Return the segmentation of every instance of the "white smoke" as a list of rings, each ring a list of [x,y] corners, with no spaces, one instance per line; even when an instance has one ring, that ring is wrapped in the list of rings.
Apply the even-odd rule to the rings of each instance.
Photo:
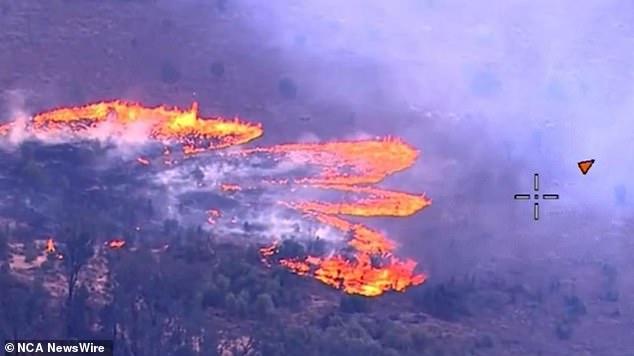
[[[297,141],[300,143],[313,143],[320,142],[322,141],[319,136],[314,133],[310,132],[306,132],[304,133],[298,137]]]
[[[8,103],[8,112],[3,114],[14,120],[14,124],[10,128],[7,136],[4,140],[0,140],[1,146],[7,149],[14,148],[30,136],[29,132],[26,129],[27,122],[30,120],[30,115],[27,111],[25,105],[25,94],[23,91],[15,90],[9,90],[4,92],[4,95]],[[8,122],[8,120],[2,120],[3,124]]]
[[[154,183],[163,188],[168,209],[168,217],[180,221],[184,218],[178,208],[183,195],[198,192],[210,195],[218,194],[231,199],[238,207],[205,206],[205,209],[218,209],[222,216],[212,225],[206,227],[221,236],[245,235],[243,223],[258,227],[258,232],[254,234],[246,234],[250,237],[256,236],[263,242],[291,238],[306,240],[318,237],[334,243],[343,241],[346,235],[340,231],[320,223],[280,204],[280,202],[290,202],[305,199],[314,199],[319,197],[319,192],[293,189],[283,185],[269,184],[263,182],[268,179],[292,178],[292,172],[306,165],[290,159],[283,159],[273,164],[270,159],[256,156],[237,156],[233,161],[229,155],[211,153],[198,155],[194,160],[186,160],[175,166],[157,171],[153,178]],[[222,191],[222,184],[238,184],[242,190],[231,194]]]

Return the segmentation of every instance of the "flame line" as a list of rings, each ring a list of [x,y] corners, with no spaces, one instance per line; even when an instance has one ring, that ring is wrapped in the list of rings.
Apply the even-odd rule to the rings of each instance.
[[[339,141],[306,144],[296,143],[246,149],[233,153],[242,156],[264,154],[270,157],[281,157],[302,164],[307,164],[321,168],[317,175],[289,181],[285,180],[261,183],[285,184],[366,196],[351,202],[298,201],[280,203],[350,235],[348,245],[355,252],[352,258],[337,255],[329,257],[310,256],[303,259],[277,259],[279,264],[300,275],[309,275],[326,284],[353,294],[376,296],[390,290],[401,291],[425,281],[426,275],[415,273],[416,263],[410,259],[401,260],[393,255],[396,244],[386,236],[362,224],[353,223],[342,216],[372,217],[383,216],[405,217],[413,215],[430,205],[432,201],[424,196],[371,186],[379,183],[389,176],[411,167],[419,157],[419,151],[398,138],[388,137],[357,141]],[[121,129],[120,134],[139,121],[149,126],[148,138],[165,144],[165,165],[176,164],[175,160],[169,159],[171,144],[179,144],[184,154],[189,155],[249,143],[264,134],[260,123],[247,123],[234,119],[199,117],[197,102],[188,111],[166,106],[146,107],[138,103],[114,100],[73,107],[63,107],[40,113],[32,117],[25,127],[35,133],[71,133],[81,138],[86,137],[86,133],[101,123],[112,123]],[[278,249],[278,243],[261,249],[262,259],[270,266]],[[18,120],[0,125],[0,135],[7,136],[17,126]],[[222,184],[221,189],[226,192],[240,192],[241,186],[234,184]],[[110,248],[122,248],[126,241],[117,239],[106,243]],[[209,223],[214,223],[220,215],[217,211],[210,211]],[[48,239],[47,250],[52,254],[55,250],[53,239]],[[140,157],[136,160],[143,165],[150,165],[150,159]]]

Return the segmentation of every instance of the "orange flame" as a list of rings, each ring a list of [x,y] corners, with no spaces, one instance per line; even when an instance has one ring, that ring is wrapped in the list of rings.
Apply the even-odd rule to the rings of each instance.
[[[392,255],[396,245],[384,235],[361,224],[355,224],[343,219],[339,215],[358,216],[410,216],[430,205],[431,201],[424,196],[361,185],[377,183],[392,174],[412,166],[419,155],[417,151],[397,138],[315,144],[294,144],[252,149],[248,153],[262,152],[272,154],[282,153],[295,160],[322,166],[321,175],[294,181],[307,187],[333,190],[355,194],[363,194],[366,198],[350,202],[335,203],[320,201],[284,202],[279,203],[312,216],[317,220],[352,235],[347,244],[355,251],[353,258],[345,258],[337,255],[325,258],[310,256],[304,259],[281,259],[279,263],[299,275],[311,275],[326,284],[342,289],[348,293],[369,296],[377,296],[389,290],[403,291],[410,286],[422,284],[427,279],[425,275],[415,273],[416,262],[409,260],[400,260]],[[272,257],[278,249],[276,245],[260,250],[263,258]],[[372,264],[374,255],[382,260],[380,265]],[[287,184],[287,180],[270,183]]]

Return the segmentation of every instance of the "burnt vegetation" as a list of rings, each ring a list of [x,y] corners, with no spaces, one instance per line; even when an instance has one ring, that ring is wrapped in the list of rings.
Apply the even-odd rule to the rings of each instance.
[[[209,67],[209,71],[212,76],[216,79],[219,79],[223,77],[225,73],[225,67],[224,63],[216,61],[212,63],[211,63]]]
[[[279,93],[282,97],[286,99],[291,100],[296,98],[298,94],[298,89],[297,85],[294,80],[288,77],[282,77],[278,82],[277,88]]]
[[[257,245],[228,243],[198,226],[186,226],[177,220],[163,218],[137,165],[124,163],[97,169],[108,148],[91,143],[51,145],[26,142],[3,160],[3,188],[13,196],[12,205],[1,208],[7,223],[0,226],[0,336],[6,338],[102,338],[115,340],[116,355],[293,355],[297,354],[318,355],[419,355],[445,349],[447,345],[425,329],[427,317],[411,308],[417,294],[393,294],[384,299],[348,295],[308,278],[300,277],[279,266],[265,267]],[[324,241],[316,239],[306,243],[298,236],[281,244],[279,257],[296,257],[325,254],[328,250]],[[104,243],[115,236],[126,240],[124,248],[108,248]],[[475,346],[475,341],[456,336],[455,343],[467,349]],[[48,254],[43,242],[54,236],[55,251]],[[402,320],[398,311],[406,313],[411,320]],[[140,220],[145,222],[143,229],[135,229]],[[439,306],[428,302],[430,310]]]
[[[485,354],[498,347],[496,339],[486,332],[466,333],[454,330],[453,324],[483,314],[501,314],[518,307],[536,308],[548,301],[557,300],[563,312],[554,325],[553,339],[569,340],[587,312],[584,301],[574,294],[562,293],[559,280],[553,280],[543,290],[534,290],[498,276],[480,277],[469,275],[452,278],[444,282],[429,282],[402,294],[393,292],[376,299],[349,295],[325,286],[314,279],[300,277],[278,266],[264,266],[257,245],[229,243],[199,226],[186,226],[176,220],[163,218],[149,185],[135,168],[125,163],[95,170],[108,148],[90,143],[71,145],[44,145],[26,142],[4,160],[2,184],[13,198],[11,206],[3,208],[2,214],[10,221],[0,226],[0,335],[5,338],[102,338],[115,340],[117,355],[381,355]],[[279,245],[279,259],[327,254],[326,241],[298,236]],[[604,265],[605,300],[614,299],[617,274],[614,268]],[[104,246],[104,240],[117,236],[126,240],[126,246],[115,249]],[[48,236],[55,236],[57,252],[47,254],[41,242]],[[245,228],[257,243],[257,234],[245,222]],[[140,220],[147,222],[141,230],[134,228]]]

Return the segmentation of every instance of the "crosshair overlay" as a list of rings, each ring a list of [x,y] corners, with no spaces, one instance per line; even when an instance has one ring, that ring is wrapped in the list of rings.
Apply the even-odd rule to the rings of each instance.
[[[534,183],[533,188],[535,192],[532,197],[535,201],[533,205],[533,216],[535,221],[539,220],[540,214],[539,205],[538,201],[540,197],[539,190],[539,174],[535,172],[533,182]],[[542,194],[541,198],[545,200],[559,200],[559,194]],[[531,200],[531,194],[515,194],[514,197],[515,200]]]

